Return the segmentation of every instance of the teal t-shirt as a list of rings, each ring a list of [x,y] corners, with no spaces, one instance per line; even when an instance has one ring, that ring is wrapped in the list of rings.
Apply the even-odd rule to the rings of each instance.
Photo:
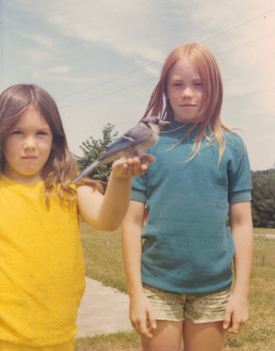
[[[189,131],[190,125],[185,125],[182,129],[182,124],[173,120],[168,129],[161,135],[158,143],[147,152],[156,157],[156,162],[152,164],[149,173],[133,179],[131,199],[145,202],[148,210],[148,219],[146,228],[142,231],[143,244],[141,269],[143,283],[168,291],[198,295],[204,295],[225,290],[230,287],[232,280],[232,260],[235,249],[231,233],[226,223],[228,212],[228,203],[233,202],[251,201],[251,173],[247,153],[242,139],[234,133],[225,131],[226,145],[223,156],[219,165],[219,147],[216,139],[211,143],[204,138],[199,152],[191,161],[193,141],[198,131],[199,126],[177,145],[177,142]]]

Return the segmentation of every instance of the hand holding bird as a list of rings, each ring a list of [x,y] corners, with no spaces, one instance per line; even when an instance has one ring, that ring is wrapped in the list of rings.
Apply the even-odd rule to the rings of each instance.
[[[122,169],[120,171],[121,177],[127,177],[127,172],[131,172],[132,176],[138,176],[143,168],[145,173],[148,165],[140,165],[140,162],[153,162],[152,156],[148,155],[141,155],[158,142],[159,134],[161,129],[169,124],[169,122],[160,120],[156,117],[146,117],[139,122],[136,126],[125,133],[107,148],[105,153],[76,177],[75,177],[71,183],[77,183],[82,177],[86,176],[96,168],[103,165],[118,159],[121,157],[128,159],[126,163],[123,159],[120,161]],[[117,163],[116,167],[118,167]]]

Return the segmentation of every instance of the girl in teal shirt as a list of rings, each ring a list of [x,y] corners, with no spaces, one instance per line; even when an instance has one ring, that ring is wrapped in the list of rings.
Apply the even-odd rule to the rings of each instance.
[[[179,350],[183,339],[184,351],[222,351],[226,333],[238,333],[248,318],[247,303],[248,286],[252,256],[251,183],[249,162],[244,144],[240,137],[222,125],[220,118],[223,94],[221,75],[216,61],[211,52],[200,44],[187,44],[178,47],[168,57],[164,65],[159,82],[152,95],[144,117],[154,115],[171,122],[170,126],[161,134],[158,144],[147,152],[157,158],[147,175],[142,175],[133,181],[130,207],[122,225],[122,245],[130,302],[130,318],[133,326],[140,334],[144,350]],[[143,223],[145,204],[148,211],[147,227],[143,230]],[[234,263],[236,281],[232,292],[232,258]],[[226,223],[229,208],[231,232]]]

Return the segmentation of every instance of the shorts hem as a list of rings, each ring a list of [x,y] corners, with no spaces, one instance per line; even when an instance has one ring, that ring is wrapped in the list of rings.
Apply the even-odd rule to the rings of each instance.
[[[208,318],[194,319],[190,317],[187,317],[186,315],[185,320],[190,319],[195,324],[202,324],[209,323],[222,322],[224,320],[224,316],[222,317],[217,317],[212,319]]]

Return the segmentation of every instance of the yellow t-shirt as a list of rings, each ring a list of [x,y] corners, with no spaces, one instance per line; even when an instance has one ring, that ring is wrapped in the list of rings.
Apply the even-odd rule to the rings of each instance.
[[[49,210],[46,206],[42,194],[43,182],[28,186],[22,185],[10,180],[4,176],[0,174],[0,340],[31,346],[42,346],[60,344],[73,338],[78,332],[76,324],[77,311],[85,288],[85,275],[79,229],[80,223],[76,201],[69,208],[60,204],[59,199],[55,196],[51,197]]]

